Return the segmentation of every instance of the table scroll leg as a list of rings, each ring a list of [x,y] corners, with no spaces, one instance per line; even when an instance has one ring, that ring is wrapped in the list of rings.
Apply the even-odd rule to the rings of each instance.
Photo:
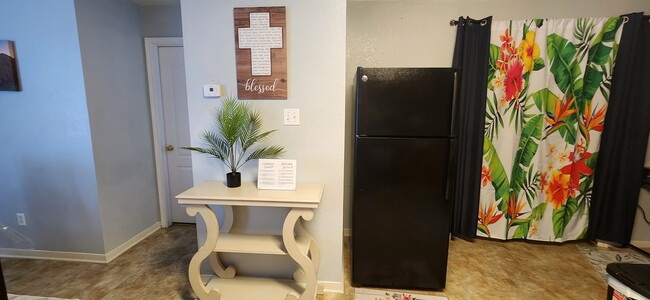
[[[209,257],[209,262],[211,267],[216,274],[221,278],[234,278],[236,272],[236,268],[232,265],[225,268],[222,263],[217,252],[213,252]],[[233,222],[233,210],[232,206],[223,206],[224,212],[223,226],[221,226],[220,231],[227,233],[231,230]]]
[[[232,206],[228,205],[224,205],[223,207],[222,205],[224,212],[224,216],[223,223],[221,228],[221,232],[229,233],[232,227],[234,218],[234,211]]]
[[[305,236],[309,238],[310,240],[310,244],[309,251],[311,259],[315,268],[316,272],[318,272],[320,263],[320,251],[318,245],[316,241],[304,228],[302,222],[298,221],[296,224],[296,231],[297,235],[301,236]]]
[[[284,222],[282,235],[284,244],[290,257],[297,262],[304,274],[304,279],[306,283],[305,289],[299,297],[292,293],[291,293],[286,296],[286,300],[310,300],[315,299],[317,289],[316,274],[316,269],[312,260],[306,255],[300,252],[296,242],[294,230],[300,217],[308,221],[312,219],[314,215],[313,209],[293,208],[288,214]],[[297,275],[295,272],[293,276]]]
[[[201,262],[213,252],[218,238],[219,226],[215,215],[211,208],[206,205],[194,205],[186,207],[186,212],[191,216],[201,215],[206,225],[206,239],[203,245],[198,250],[196,254],[192,258],[190,262],[188,271],[190,284],[193,290],[198,297],[203,300],[220,300],[220,291],[216,290],[208,290],[206,286],[202,283],[200,271]]]
[[[235,267],[231,265],[226,268],[225,269],[218,255],[218,253],[214,252],[213,254],[209,256],[209,261],[210,265],[215,273],[221,278],[229,278],[227,279],[234,278],[234,277],[236,273],[236,269]]]
[[[303,224],[300,219],[296,223],[296,234],[299,236],[305,236],[310,239],[309,251],[309,255],[314,266],[316,272],[318,272],[320,263],[320,251],[317,243],[315,239],[304,229]],[[293,273],[294,280],[297,282],[305,282],[304,273],[300,268]],[[323,288],[319,283],[318,287],[317,294],[323,294],[324,292]]]

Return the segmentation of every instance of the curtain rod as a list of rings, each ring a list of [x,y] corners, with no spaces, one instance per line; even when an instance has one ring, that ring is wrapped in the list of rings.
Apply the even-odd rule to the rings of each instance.
[[[466,22],[470,23],[468,24],[478,23],[482,26],[484,26],[488,23],[487,22],[486,20],[480,20],[480,22],[476,20],[468,19]],[[452,19],[449,24],[451,25],[449,26],[457,26],[459,22],[456,20]],[[623,16],[623,24],[627,23],[629,20],[629,18],[627,16]],[[460,25],[465,25],[464,23]],[[650,20],[649,21],[650,23]]]
[[[487,23],[487,21],[485,20],[477,20],[467,19],[467,21],[464,21],[470,24],[474,24],[477,23],[481,25],[481,26],[485,26]],[[449,24],[451,25],[449,26],[456,26],[460,23],[456,20],[454,20],[452,19]],[[466,24],[464,23],[460,24],[463,26]]]

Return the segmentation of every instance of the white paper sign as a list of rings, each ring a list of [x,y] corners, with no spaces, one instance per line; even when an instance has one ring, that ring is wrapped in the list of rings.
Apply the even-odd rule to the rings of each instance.
[[[258,189],[281,190],[295,190],[296,186],[296,174],[297,164],[296,160],[280,159],[259,159],[258,172],[258,180],[257,187]]]

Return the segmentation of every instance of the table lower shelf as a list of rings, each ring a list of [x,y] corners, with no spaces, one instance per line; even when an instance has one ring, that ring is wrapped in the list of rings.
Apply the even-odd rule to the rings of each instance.
[[[237,234],[228,233],[223,233],[219,235],[214,251],[222,253],[238,253],[257,254],[288,255],[282,239],[282,236],[272,235]],[[307,237],[303,236],[297,236],[296,241],[299,251],[305,255],[308,253],[311,240]]]
[[[297,283],[291,280],[245,277],[236,277],[232,279],[225,279],[214,276],[202,276],[204,283],[207,283],[206,287],[210,290],[215,289],[220,291],[221,296],[221,300],[261,299],[265,299],[274,300],[272,299],[284,300],[289,292],[299,296],[305,288],[305,284]]]

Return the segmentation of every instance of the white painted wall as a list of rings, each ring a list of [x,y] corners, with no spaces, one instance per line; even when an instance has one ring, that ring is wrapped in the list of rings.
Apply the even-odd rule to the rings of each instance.
[[[449,26],[449,21],[460,16],[469,16],[476,19],[492,16],[494,21],[515,19],[608,16],[615,16],[631,12],[644,11],[650,14],[650,0],[576,0],[570,1],[556,0],[544,1],[522,0],[404,0],[398,1],[348,0],[347,17],[346,112],[345,208],[344,227],[350,228],[352,165],[354,126],[354,97],[353,86],[354,74],[357,66],[372,67],[421,67],[434,66],[445,67],[451,65],[455,38],[456,27]],[[647,239],[650,240],[650,230]]]
[[[147,83],[139,7],[131,1],[121,0],[79,0],[75,2],[91,130],[105,248],[105,252],[109,252],[159,221],[159,217],[151,125],[147,88]]]
[[[7,226],[32,240],[33,244],[26,241],[9,237],[8,231],[0,229],[0,248],[30,248],[41,250],[92,253],[104,253],[98,198],[87,105],[74,4],[73,0],[50,1],[32,0],[11,0],[2,2],[3,16],[0,20],[0,39],[15,40],[20,76],[23,87],[21,92],[0,91],[0,140],[4,144],[0,149],[0,191],[0,227]],[[16,212],[26,213],[27,226],[17,226]]]
[[[310,1],[290,0],[278,2],[254,1],[185,0],[181,2],[187,79],[190,128],[192,145],[200,145],[200,131],[214,127],[210,113],[221,101],[202,98],[201,86],[205,83],[213,82],[224,84],[228,93],[236,94],[236,79],[233,8],[278,5],[286,6],[287,20],[287,36],[289,99],[253,101],[253,105],[263,116],[265,129],[280,129],[270,139],[270,143],[283,145],[287,150],[285,158],[298,159],[298,182],[321,182],[326,186],[321,205],[313,220],[307,223],[308,229],[320,245],[322,257],[318,280],[342,283],[343,277],[342,254],[344,131],[345,99],[344,91],[345,79],[345,17],[346,5],[344,1]],[[225,180],[225,172],[222,165],[216,160],[203,155],[193,154],[194,178],[195,184],[209,179]],[[247,217],[248,225],[258,232],[279,228],[283,217],[283,210],[267,210],[253,210]],[[300,108],[302,126],[292,127],[282,125],[281,117],[283,108]],[[243,168],[243,180],[255,181],[257,171],[256,161]],[[200,241],[206,232],[199,225],[199,235]]]
[[[142,34],[146,37],[182,37],[182,25],[180,4],[175,5],[145,5],[140,7],[140,14],[142,26]]]

